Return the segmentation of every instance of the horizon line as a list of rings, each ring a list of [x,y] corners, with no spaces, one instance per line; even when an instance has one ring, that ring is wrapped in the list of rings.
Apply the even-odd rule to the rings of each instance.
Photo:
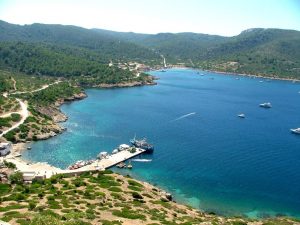
[[[294,29],[287,29],[275,27],[267,27],[269,28],[263,27],[255,27],[249,28],[242,30],[237,34],[236,35],[232,35],[226,36],[228,35],[215,34],[205,33],[201,33],[190,31],[170,32],[167,31],[154,33],[141,33],[133,31],[119,31],[108,29],[101,28],[95,27],[91,27],[91,28],[73,24],[50,23],[35,22],[33,23],[26,23],[22,24],[18,23],[13,23],[0,19],[0,21],[13,25],[22,26],[30,26],[35,24],[48,25],[54,25],[67,26],[71,26],[80,28],[88,30],[97,30],[95,29],[101,30],[114,32],[121,33],[129,33],[140,34],[149,35],[168,34],[181,34],[185,33],[198,34],[209,35],[213,36],[232,37],[237,36],[246,31],[248,31],[256,29],[266,29],[264,30],[271,29],[278,30],[295,31],[300,32],[300,30]]]

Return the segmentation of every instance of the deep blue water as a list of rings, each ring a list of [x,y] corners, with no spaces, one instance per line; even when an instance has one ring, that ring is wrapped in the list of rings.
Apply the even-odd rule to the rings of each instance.
[[[68,128],[65,133],[49,140],[32,143],[32,151],[26,151],[23,157],[32,161],[46,161],[53,165],[64,168],[76,160],[94,158],[101,151],[106,150],[110,151],[120,144],[128,142],[134,135],[147,137],[155,146],[154,155],[146,155],[141,157],[153,159],[150,163],[133,162],[133,171],[116,170],[122,173],[129,173],[136,178],[144,180],[168,190],[174,194],[177,201],[208,211],[213,211],[227,215],[245,215],[253,217],[269,215],[283,214],[300,218],[300,137],[291,133],[289,129],[300,127],[300,85],[285,81],[271,81],[241,77],[239,81],[235,75],[221,75],[205,72],[205,76],[201,76],[194,71],[177,69],[164,72],[151,72],[160,77],[158,85],[132,88],[114,89],[92,89],[86,90],[89,97],[85,100],[63,105],[61,109],[69,116],[69,120],[62,125]],[[271,101],[273,106],[270,110],[258,107],[259,103]],[[246,113],[246,119],[237,118],[238,113]]]

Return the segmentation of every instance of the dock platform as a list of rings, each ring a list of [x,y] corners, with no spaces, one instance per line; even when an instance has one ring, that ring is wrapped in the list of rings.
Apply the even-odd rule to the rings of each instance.
[[[146,151],[137,147],[135,152],[131,152],[127,150],[120,151],[114,154],[109,155],[103,159],[99,159],[95,160],[92,164],[87,165],[80,168],[71,170],[67,169],[62,169],[49,165],[50,164],[40,162],[36,163],[28,163],[21,159],[14,156],[9,156],[5,157],[6,161],[14,163],[16,166],[18,171],[20,171],[27,180],[25,181],[29,181],[35,178],[41,179],[45,178],[49,178],[54,175],[59,174],[63,174],[72,176],[86,172],[90,172],[101,171],[108,169],[116,165],[129,159],[139,155]]]
[[[59,173],[64,174],[68,174],[77,173],[88,172],[99,171],[103,170],[108,169],[116,165],[129,159],[139,155],[145,152],[145,150],[138,148],[136,148],[136,152],[132,153],[131,152],[127,150],[121,151],[117,153],[110,155],[106,158],[98,160],[97,160],[93,163],[74,170],[63,170]]]

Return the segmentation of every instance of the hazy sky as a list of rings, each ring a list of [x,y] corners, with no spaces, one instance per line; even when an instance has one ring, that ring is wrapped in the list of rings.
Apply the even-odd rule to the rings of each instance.
[[[118,31],[130,31],[144,33],[175,32],[192,32],[225,35],[228,36],[237,35],[243,30],[256,27],[271,28],[279,28],[300,30],[300,0],[0,0],[0,19],[11,23],[20,24],[45,23],[52,24],[64,24],[81,26],[87,28],[100,28]]]

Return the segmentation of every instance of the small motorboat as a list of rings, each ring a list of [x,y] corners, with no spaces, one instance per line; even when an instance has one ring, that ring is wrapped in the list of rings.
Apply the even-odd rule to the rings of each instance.
[[[129,163],[126,168],[128,169],[132,169],[133,167],[131,163]]]
[[[270,102],[265,102],[267,103],[263,103],[259,105],[260,107],[267,108],[271,108],[272,106]]]
[[[127,165],[123,162],[121,162],[116,165],[118,168],[125,168],[126,166]]]
[[[241,113],[243,114],[238,114],[238,117],[241,118],[245,118],[245,114]]]
[[[300,128],[296,128],[294,129],[290,129],[291,132],[296,134],[300,134]]]

